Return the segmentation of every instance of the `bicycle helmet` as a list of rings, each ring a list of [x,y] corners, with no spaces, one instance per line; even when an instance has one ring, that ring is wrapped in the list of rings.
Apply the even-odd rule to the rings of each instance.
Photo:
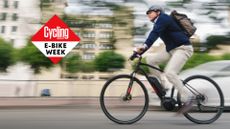
[[[146,12],[146,14],[148,14],[152,11],[158,12],[156,11],[164,12],[164,9],[160,6],[156,5],[152,5]]]

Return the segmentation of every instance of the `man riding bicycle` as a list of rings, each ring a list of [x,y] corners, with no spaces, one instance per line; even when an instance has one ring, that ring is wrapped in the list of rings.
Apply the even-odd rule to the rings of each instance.
[[[154,26],[144,44],[136,48],[138,54],[142,54],[151,47],[156,40],[157,40],[159,36],[163,41],[166,47],[166,49],[154,54],[148,55],[146,58],[147,63],[151,65],[157,66],[161,63],[169,61],[168,62],[164,70],[165,72],[165,76],[177,89],[181,96],[181,101],[185,103],[184,104],[181,109],[178,113],[184,113],[188,111],[192,106],[192,96],[190,96],[184,87],[183,83],[182,82],[179,78],[178,74],[181,70],[185,64],[188,59],[192,56],[193,52],[193,48],[189,40],[189,38],[182,30],[177,24],[172,17],[164,13],[163,9],[161,7],[157,6],[151,6],[147,11],[146,13],[150,21],[154,23]],[[156,76],[161,82],[165,89],[168,89],[166,83],[164,79],[164,75],[157,71],[150,68],[150,72]]]

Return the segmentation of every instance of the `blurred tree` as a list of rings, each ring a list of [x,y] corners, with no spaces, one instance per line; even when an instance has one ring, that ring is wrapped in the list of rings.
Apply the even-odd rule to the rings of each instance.
[[[85,72],[93,72],[95,71],[94,62],[92,61],[84,61],[82,60],[80,55],[76,54],[69,54],[68,56],[63,59],[63,63],[66,65],[64,66],[66,71],[70,73]]]
[[[49,3],[53,1],[51,0],[40,0],[42,4],[43,3]]]
[[[14,57],[12,56],[14,56],[13,52],[14,54],[14,49],[12,45],[9,43],[5,41],[1,38],[0,39],[0,72],[6,72],[6,71],[8,67],[9,66],[15,63]]]
[[[53,64],[48,58],[44,56],[42,52],[39,51],[41,50],[39,50],[32,44],[31,40],[28,40],[27,45],[23,48],[20,50],[20,60],[24,62],[29,64],[34,71],[34,73],[40,73],[41,67],[49,68],[53,66]]]
[[[71,54],[69,55],[63,59],[63,61],[65,65],[65,70],[70,73],[75,73],[80,71],[81,69],[80,70],[80,65],[82,65],[81,61],[82,63],[82,61],[80,56],[76,54]]]
[[[96,57],[94,61],[95,63],[96,70],[103,72],[109,71],[109,70],[113,69],[117,69],[124,68],[125,59],[122,55],[118,54],[113,51],[106,51],[101,53],[97,56]]]
[[[190,0],[181,0],[184,2],[182,3],[188,3],[192,1]]]
[[[208,37],[207,38],[207,42],[206,42],[208,46],[208,47],[212,49],[213,48],[217,48],[217,46],[215,45],[220,44],[224,44],[225,42],[229,42],[230,40],[230,38],[228,36],[222,35],[212,35]]]
[[[206,53],[194,53],[192,57],[188,60],[183,68],[184,69],[192,68],[201,64],[212,61],[220,60],[221,58],[218,56],[213,56],[209,55]]]
[[[81,71],[83,72],[87,72],[85,73],[90,72],[94,72],[95,70],[95,65],[93,61],[83,61],[81,67]]]

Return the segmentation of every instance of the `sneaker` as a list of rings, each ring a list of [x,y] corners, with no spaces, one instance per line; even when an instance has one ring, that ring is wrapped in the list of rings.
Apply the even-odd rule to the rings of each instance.
[[[193,101],[193,99],[190,99],[184,103],[177,113],[177,115],[183,114],[187,112],[192,109],[192,105],[194,104]]]

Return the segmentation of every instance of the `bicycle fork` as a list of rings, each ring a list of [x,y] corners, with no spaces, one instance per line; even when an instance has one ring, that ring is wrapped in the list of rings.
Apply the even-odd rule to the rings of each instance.
[[[128,85],[128,88],[127,88],[125,96],[123,98],[124,101],[127,101],[132,99],[132,97],[131,93],[133,84],[134,78],[136,74],[134,71],[131,75],[131,78]]]

